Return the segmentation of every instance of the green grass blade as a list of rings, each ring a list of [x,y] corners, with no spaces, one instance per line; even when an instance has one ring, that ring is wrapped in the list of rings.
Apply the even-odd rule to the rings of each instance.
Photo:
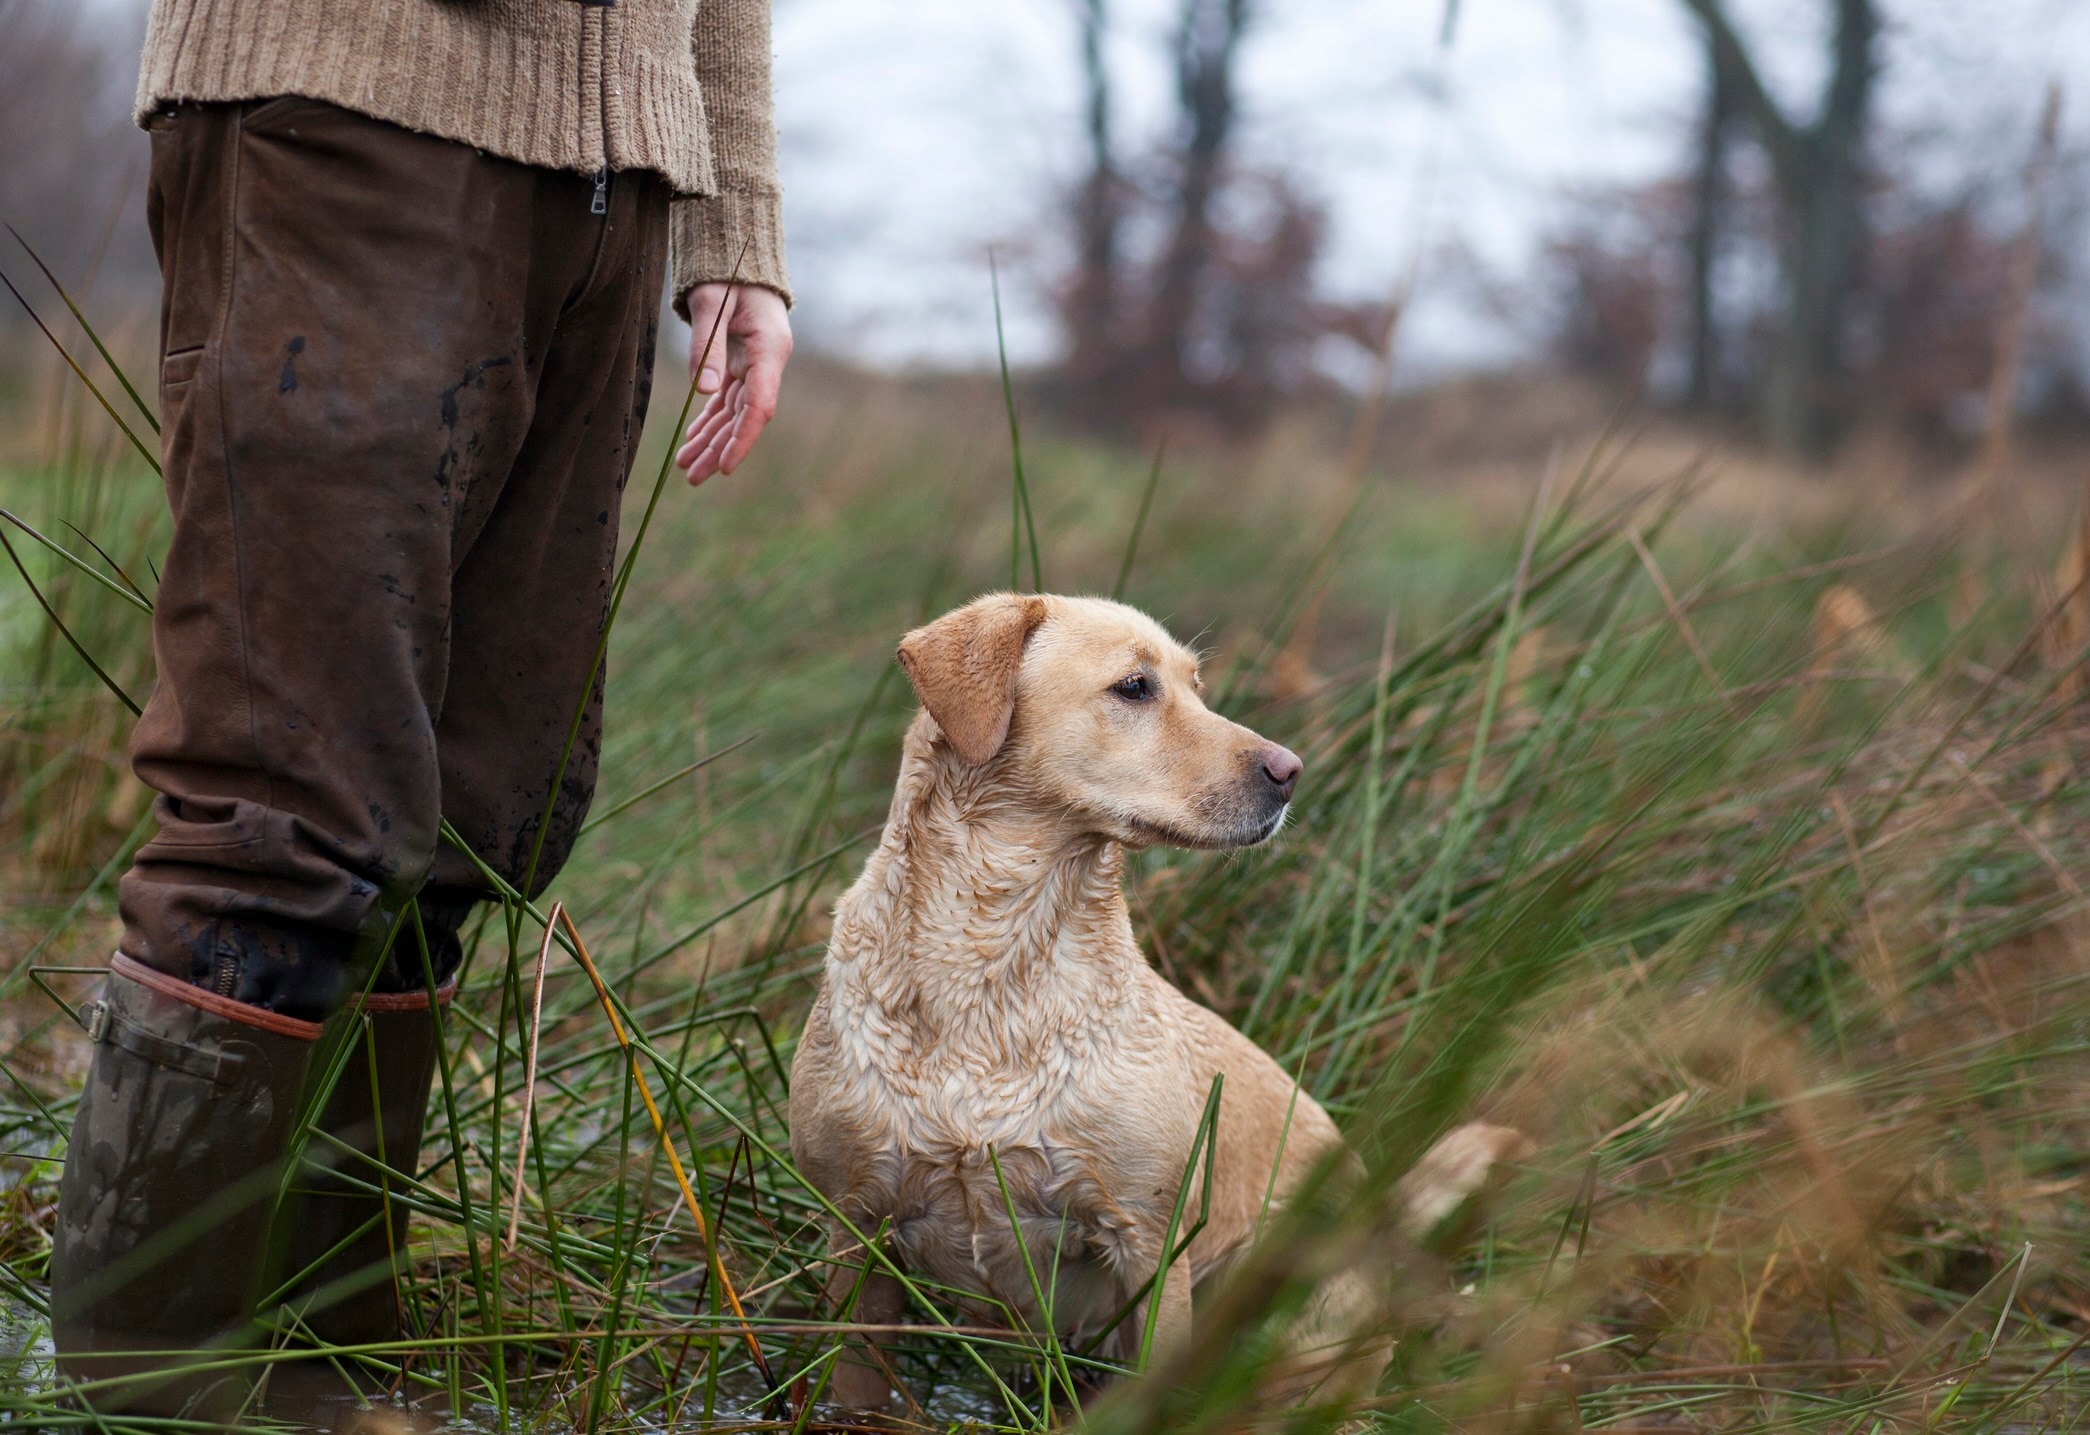
[[[4,533],[0,533],[0,548],[4,548],[15,568],[48,618],[68,644],[95,675],[135,716],[142,716],[142,708],[102,666],[75,636],[48,601],[29,573]]]
[[[49,267],[20,233],[9,223],[7,229],[44,275],[90,340],[142,417],[157,436],[161,430],[159,419],[132,384],[124,370],[109,351],[96,330]]]
[[[1165,444],[1158,447],[1140,498],[1124,552],[1111,593],[1113,600],[1122,601],[1161,474],[1166,448]]]
[[[4,270],[0,270],[0,284],[6,287],[80,381],[86,387],[109,417],[156,474],[162,472],[158,456],[146,446],[35,311]]]
[[[1020,591],[1021,540],[1027,532],[1032,574],[1031,591],[1044,592],[1039,546],[1032,504],[1023,463],[1021,436],[1006,347],[997,267],[990,253],[990,276],[994,309],[1000,382],[1010,437],[1013,481],[1010,591]]]

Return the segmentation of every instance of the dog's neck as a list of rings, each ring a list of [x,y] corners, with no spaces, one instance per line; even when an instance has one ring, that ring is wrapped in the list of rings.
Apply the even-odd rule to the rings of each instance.
[[[880,845],[840,905],[830,951],[849,996],[905,1016],[925,1041],[937,1042],[981,1025],[1008,1022],[1048,1026],[1093,1020],[1144,968],[1121,887],[1122,849],[1114,840],[1074,829],[988,772],[970,767],[918,725],[908,736],[894,801]]]

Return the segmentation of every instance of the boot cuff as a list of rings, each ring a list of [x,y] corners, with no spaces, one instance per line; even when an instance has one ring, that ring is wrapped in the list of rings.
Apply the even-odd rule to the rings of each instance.
[[[359,1010],[375,1014],[426,1011],[430,1005],[430,994],[425,990],[394,993],[371,992],[363,996],[359,1002],[352,1001],[349,1008],[351,1013]],[[446,1007],[457,991],[457,979],[453,976],[442,984],[435,993],[435,1000]]]
[[[283,1015],[225,997],[194,985],[186,980],[160,971],[119,951],[112,958],[110,968],[112,976],[119,976],[173,999],[229,1020],[286,1037],[308,1041],[317,1041],[324,1033],[323,1025]]]

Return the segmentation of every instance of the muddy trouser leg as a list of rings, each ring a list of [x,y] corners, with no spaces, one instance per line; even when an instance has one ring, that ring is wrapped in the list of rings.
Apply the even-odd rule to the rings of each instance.
[[[594,291],[565,312],[539,374],[534,417],[497,504],[452,580],[451,675],[437,730],[443,814],[484,864],[512,888],[541,892],[570,855],[594,790],[602,731],[603,674],[595,667],[614,563],[619,503],[648,401],[666,231],[665,190],[620,180],[609,201],[613,225],[630,215],[636,241],[598,267]],[[418,941],[403,932],[376,978],[366,1041],[379,1078],[337,1085],[322,1127],[362,1154],[329,1177],[308,1167],[304,1201],[292,1226],[293,1270],[308,1273],[292,1296],[310,1333],[333,1345],[394,1341],[403,1335],[392,1276],[405,1245],[406,1204],[396,1199],[397,1180],[414,1175],[434,1063]],[[476,862],[445,843],[437,852],[419,911],[439,980],[459,956],[457,937],[474,903],[493,896]]]
[[[185,108],[155,120],[149,213],[163,268],[162,452],[175,529],[153,615],[159,683],[132,741],[135,769],[156,790],[159,830],[121,882],[122,954],[97,1047],[61,1189],[53,1265],[54,1330],[66,1372],[91,1379],[97,1352],[190,1348],[251,1339],[250,1310],[266,1281],[256,1221],[275,1200],[300,1111],[332,1095],[307,1089],[317,1028],[365,985],[393,917],[432,874],[440,812],[482,831],[551,789],[528,693],[566,677],[569,720],[599,637],[622,480],[643,400],[664,247],[666,193],[650,176],[619,176],[609,215],[591,216],[586,179],[512,164],[300,98]],[[462,651],[502,624],[482,611],[503,578],[509,632],[497,658]],[[593,761],[562,785],[559,812],[578,822]],[[451,707],[476,715],[455,738],[494,751],[449,753]],[[453,792],[452,762],[508,799]],[[183,1015],[208,996],[215,1028]],[[489,680],[507,691],[451,701]],[[171,977],[190,998],[149,986]]]

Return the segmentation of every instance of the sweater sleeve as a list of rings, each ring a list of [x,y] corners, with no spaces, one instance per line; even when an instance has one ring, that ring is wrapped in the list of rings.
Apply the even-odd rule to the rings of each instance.
[[[671,221],[674,308],[686,318],[686,295],[696,284],[722,281],[736,279],[775,290],[789,302],[791,297],[785,262],[772,97],[769,0],[699,0],[693,35],[695,65],[707,117],[717,193],[674,202]]]

